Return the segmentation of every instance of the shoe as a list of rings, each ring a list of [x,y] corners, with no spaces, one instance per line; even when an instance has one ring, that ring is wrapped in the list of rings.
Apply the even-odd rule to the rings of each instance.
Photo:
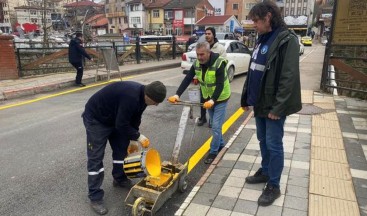
[[[85,87],[86,85],[82,83],[76,83],[76,86],[81,87]]]
[[[261,195],[258,200],[258,205],[263,206],[268,206],[272,204],[275,200],[281,196],[281,194],[280,189],[271,185],[267,185],[265,189],[263,191]]]
[[[207,121],[208,120],[204,117],[205,118],[199,118],[198,123],[197,121],[197,126],[203,126]]]
[[[245,182],[251,184],[264,183],[268,182],[269,178],[269,176],[263,175],[262,172],[262,168],[261,168],[252,176],[250,176],[246,177]]]
[[[104,215],[108,213],[108,209],[105,206],[103,202],[104,201],[91,201],[90,205],[91,207],[96,213],[100,215]]]
[[[217,155],[211,154],[210,153],[204,161],[205,164],[211,164],[213,162]]]
[[[132,183],[130,179],[125,179],[127,180],[119,181],[119,182],[115,180],[113,180],[113,186],[115,187],[128,188],[132,186]]]

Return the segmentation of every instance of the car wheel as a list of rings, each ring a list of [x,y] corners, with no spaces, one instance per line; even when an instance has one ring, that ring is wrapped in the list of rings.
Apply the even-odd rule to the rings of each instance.
[[[227,72],[227,77],[228,75],[229,82],[233,82],[232,81],[234,77],[235,70],[233,66],[230,66]]]

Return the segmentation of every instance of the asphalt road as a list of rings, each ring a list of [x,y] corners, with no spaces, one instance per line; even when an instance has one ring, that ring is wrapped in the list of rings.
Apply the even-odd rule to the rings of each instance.
[[[0,215],[94,215],[89,206],[87,197],[86,144],[85,132],[80,115],[88,98],[103,86],[86,89],[7,109],[0,110],[0,161],[1,165],[0,180]],[[182,110],[181,106],[174,106],[166,102],[156,106],[149,106],[144,113],[140,130],[145,135],[150,138],[152,147],[156,148],[160,152],[162,160],[170,160]],[[109,210],[109,215],[129,215],[132,210],[123,203],[129,189],[116,188],[112,187],[111,164],[111,148],[107,147],[104,161],[105,167],[105,178],[103,186],[105,193],[105,202]],[[180,153],[180,162],[184,163],[210,136],[210,130],[207,126],[195,128],[194,140],[190,145],[190,139],[194,129],[194,120],[189,120],[182,146]],[[179,68],[175,68],[136,76],[127,79],[144,83],[149,83],[154,80],[161,80],[168,88],[168,96],[173,95],[184,76]],[[188,176],[189,187],[186,193],[176,193],[161,209],[156,215],[173,215],[204,172],[208,167],[201,160]],[[233,93],[227,111],[227,120],[239,107],[239,97],[245,76],[240,76],[232,82],[232,89]],[[233,124],[225,135],[225,140],[229,139],[244,119],[244,116]],[[194,116],[199,116],[199,108],[194,108]],[[34,98],[24,98],[18,102],[34,99]],[[188,99],[187,90],[182,99]],[[39,95],[35,97],[41,97],[46,95]]]
[[[59,215],[95,215],[89,207],[87,195],[86,144],[85,132],[80,115],[88,98],[104,86],[98,86],[60,95],[53,93],[45,95],[39,95],[9,102],[20,102],[46,96],[54,95],[54,97],[27,104],[6,109],[0,110],[0,162],[1,166],[0,179],[0,215],[36,215],[40,216]],[[162,160],[170,160],[182,110],[181,106],[174,106],[164,102],[158,106],[148,107],[143,116],[140,131],[151,140],[151,146],[157,149],[160,153]],[[111,148],[107,146],[104,160],[105,170],[105,178],[103,186],[105,193],[105,202],[109,210],[109,215],[130,215],[131,208],[126,206],[124,200],[130,190],[112,187],[112,173]],[[162,81],[168,88],[168,96],[173,95],[184,76],[179,67],[130,77],[128,79],[146,84],[156,80]],[[188,189],[186,193],[175,193],[155,215],[173,215],[208,167],[201,160],[188,175]],[[189,120],[182,146],[179,159],[183,164],[210,136],[210,130],[207,126],[195,128],[194,140],[190,145],[190,138],[194,130],[194,120]],[[232,94],[227,111],[226,120],[238,110],[240,105],[239,101],[245,76],[243,75],[235,78],[231,84]],[[246,113],[232,125],[224,136],[227,142],[246,117]],[[306,47],[301,62],[311,54],[313,47]],[[307,67],[304,63],[301,67],[301,71],[307,72]],[[199,116],[199,109],[194,109],[194,116]],[[187,90],[181,99],[188,99]]]

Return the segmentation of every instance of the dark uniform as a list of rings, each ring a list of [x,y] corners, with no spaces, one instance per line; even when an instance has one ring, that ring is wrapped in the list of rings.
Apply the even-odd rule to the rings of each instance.
[[[109,141],[112,149],[113,166],[112,175],[116,182],[121,182],[127,179],[123,169],[123,160],[127,154],[127,150],[130,140],[137,140],[140,135],[139,130],[142,115],[147,106],[144,99],[144,92],[145,86],[135,82],[125,81],[111,84],[105,87],[93,95],[88,101],[85,107],[85,110],[82,116],[87,133],[88,177],[89,197],[91,201],[98,201],[103,199],[104,192],[101,188],[104,176],[103,158],[107,140]]]
[[[77,73],[75,81],[76,84],[80,84],[82,83],[83,69],[83,57],[85,57],[91,60],[91,56],[87,53],[82,45],[83,43],[79,38],[75,38],[70,41],[69,46],[68,55],[69,53],[69,61],[77,71]]]

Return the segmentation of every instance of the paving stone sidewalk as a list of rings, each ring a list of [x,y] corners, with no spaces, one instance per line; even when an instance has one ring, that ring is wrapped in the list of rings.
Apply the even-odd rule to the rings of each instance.
[[[304,107],[312,106],[310,110],[289,116],[286,121],[284,138],[285,164],[281,179],[281,196],[271,206],[265,207],[258,206],[257,200],[266,184],[245,184],[245,177],[254,174],[260,166],[261,158],[256,133],[254,118],[246,120],[234,135],[198,183],[191,192],[175,215],[242,216],[256,215],[261,216],[304,216],[308,215],[317,216],[347,216],[367,215],[367,102],[354,99],[323,94],[311,91],[302,91],[302,100]]]

